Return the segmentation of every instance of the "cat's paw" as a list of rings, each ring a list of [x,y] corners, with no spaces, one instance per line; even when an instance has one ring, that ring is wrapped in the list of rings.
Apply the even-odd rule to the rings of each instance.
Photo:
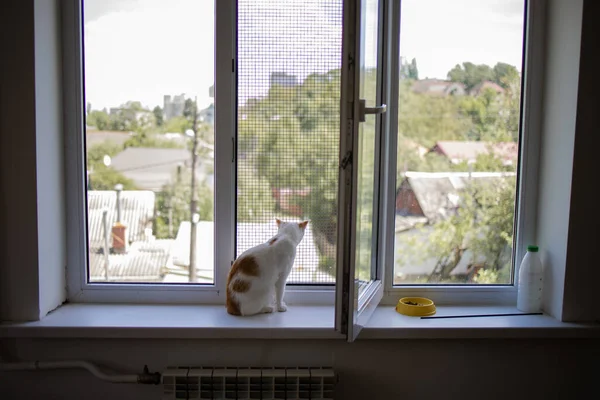
[[[261,311],[261,313],[273,313],[274,309],[274,308],[270,306],[268,306],[264,307]]]
[[[279,312],[283,312],[287,311],[287,306],[286,304],[282,302],[283,303],[279,304],[277,308]]]

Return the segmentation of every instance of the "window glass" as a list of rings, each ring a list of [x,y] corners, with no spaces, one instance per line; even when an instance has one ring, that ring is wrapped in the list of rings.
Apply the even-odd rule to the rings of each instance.
[[[214,283],[213,247],[214,131],[214,2],[210,0],[177,0],[168,2],[161,0],[86,0],[83,4],[84,26],[85,141],[87,176],[87,212],[89,255],[88,279],[92,282],[190,283]]]
[[[519,158],[521,89],[524,40],[525,0],[498,1],[494,0],[403,0],[401,9],[399,122],[395,207],[395,245],[394,284],[511,284],[513,271],[512,264],[517,176]]]

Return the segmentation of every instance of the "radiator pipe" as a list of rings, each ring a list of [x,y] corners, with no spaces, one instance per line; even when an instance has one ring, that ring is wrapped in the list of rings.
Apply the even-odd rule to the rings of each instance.
[[[140,374],[132,374],[108,375],[100,371],[96,365],[86,361],[32,361],[30,362],[14,362],[8,363],[4,362],[0,362],[0,371],[26,371],[80,368],[85,369],[98,378],[104,381],[116,383],[160,384],[161,380],[161,374],[157,372],[153,373],[149,372],[147,365],[144,366],[144,371]]]

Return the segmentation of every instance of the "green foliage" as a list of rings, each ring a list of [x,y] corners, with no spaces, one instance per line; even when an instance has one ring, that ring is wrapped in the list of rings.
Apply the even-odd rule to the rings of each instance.
[[[512,65],[500,62],[496,64],[493,68],[484,64],[476,65],[470,62],[465,62],[460,65],[456,65],[453,69],[448,72],[447,76],[451,81],[463,83],[468,91],[483,81],[490,81],[495,83],[506,89],[510,87],[514,82],[520,79],[518,70]]]
[[[421,260],[435,258],[438,262],[436,269],[428,278],[429,282],[449,282],[457,280],[449,275],[469,250],[472,255],[472,264],[482,264],[483,268],[474,279],[482,283],[507,283],[510,276],[511,251],[513,239],[513,230],[516,182],[514,177],[508,177],[472,182],[459,192],[460,202],[454,213],[447,218],[419,228],[421,235],[412,240],[407,248],[406,257]]]
[[[194,114],[197,110],[197,106],[194,100],[187,98],[184,104],[183,117],[187,119],[188,120],[192,120]]]
[[[89,181],[88,190],[114,190],[114,186],[119,183],[123,185],[124,189],[129,190],[135,189],[134,183],[119,172],[110,167],[104,166],[104,155],[112,157],[119,153],[123,148],[121,146],[109,141],[105,141],[87,148],[87,169],[89,173]]]
[[[465,133],[472,127],[472,122],[468,116],[461,114],[459,97],[451,96],[446,97],[415,93],[411,90],[412,82],[408,81],[400,81],[398,128],[399,136],[412,140],[428,148],[432,147],[438,140],[465,140]]]
[[[112,168],[100,164],[100,165],[90,170],[88,190],[114,190],[116,184],[122,184],[124,190],[135,190],[136,188],[133,182],[117,171]]]
[[[115,156],[117,154],[123,150],[122,146],[108,140],[103,141],[105,142],[100,143],[90,146],[87,150],[87,163],[88,169],[99,165],[103,165],[104,156],[107,155],[111,157]]]
[[[415,58],[413,58],[410,63],[403,60],[400,67],[400,79],[418,80],[419,78],[417,63]]]
[[[124,148],[131,147],[161,148],[184,148],[185,146],[179,142],[171,140],[166,139],[157,134],[151,134],[143,132],[135,134],[130,138],[126,140],[124,144]]]
[[[275,203],[268,180],[263,176],[258,176],[252,165],[249,165],[245,162],[240,161],[238,165],[237,204],[237,220],[240,222],[266,222],[271,220],[275,212]]]
[[[520,79],[520,75],[516,67],[506,63],[498,62],[493,68],[494,77],[493,81],[505,89],[510,88],[515,82],[519,83]]]
[[[164,118],[163,111],[160,106],[156,106],[152,111],[152,112],[154,115],[157,127],[161,127],[164,123]]]
[[[174,176],[172,184],[165,185],[162,191],[157,194],[157,215],[154,221],[154,225],[153,230],[157,238],[170,238],[169,229],[169,217],[171,217],[171,224],[174,237],[176,234],[181,222],[190,220],[191,186],[191,171],[183,170],[180,177]],[[198,200],[198,212],[201,221],[213,221],[214,199],[213,192],[205,182],[198,182],[196,189]]]
[[[331,257],[335,257],[337,209],[339,139],[339,110],[340,70],[336,70],[323,74],[314,74],[306,78],[303,84],[293,87],[273,86],[265,98],[250,100],[240,110],[241,117],[238,121],[238,221],[262,221],[274,217],[276,212],[272,194],[274,189],[290,189],[309,190],[308,196],[298,196],[294,201],[301,206],[305,218],[310,219],[316,244],[320,254],[320,265],[327,270],[331,270]]]
[[[109,116],[106,112],[102,111],[95,110],[89,112],[87,116],[86,124],[90,126],[95,126],[99,130],[106,130],[111,129],[111,121]]]
[[[176,133],[185,133],[186,129],[191,129],[191,122],[183,116],[180,116],[171,118],[165,122],[161,129],[161,131],[165,133],[169,132]]]
[[[483,64],[477,65],[471,62],[463,62],[462,65],[456,65],[453,69],[449,71],[447,75],[449,80],[456,82],[460,82],[464,84],[467,91],[469,91],[478,84],[484,81],[494,81],[495,77],[494,71],[490,66]]]

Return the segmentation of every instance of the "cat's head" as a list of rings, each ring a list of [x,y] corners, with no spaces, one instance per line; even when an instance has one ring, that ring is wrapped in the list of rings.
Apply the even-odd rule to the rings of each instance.
[[[277,219],[276,218],[276,223],[278,227],[278,233],[282,233],[293,239],[298,245],[303,237],[304,233],[309,221],[304,221],[299,223],[295,222],[287,222]]]

